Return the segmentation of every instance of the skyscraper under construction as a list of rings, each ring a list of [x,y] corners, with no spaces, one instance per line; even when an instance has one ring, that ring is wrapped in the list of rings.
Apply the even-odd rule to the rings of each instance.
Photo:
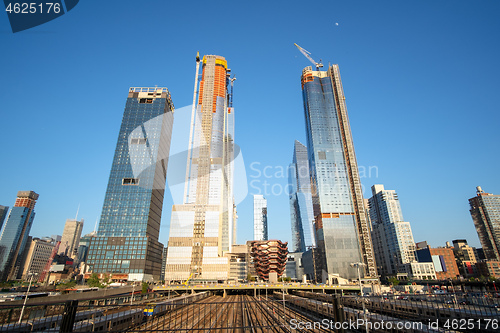
[[[317,71],[308,66],[303,70],[301,78],[306,122],[308,156],[310,169],[314,216],[317,235],[317,242],[323,268],[330,276],[336,274],[344,278],[357,278],[356,268],[351,264],[362,263],[365,268],[365,275],[375,277],[377,273],[363,199],[361,186],[339,70],[338,65],[331,65],[326,72],[318,70],[322,65],[317,64]]]
[[[223,281],[228,279],[228,259],[222,255],[224,251],[229,251],[234,241],[233,233],[236,220],[236,210],[233,197],[233,164],[234,110],[231,105],[232,99],[230,72],[224,57],[213,55],[205,55],[202,60],[202,74],[198,93],[197,88],[200,59],[197,57],[190,138],[189,143],[185,187],[183,205],[173,205],[171,219],[167,258],[165,272],[165,281],[181,281],[186,279],[209,281]]]

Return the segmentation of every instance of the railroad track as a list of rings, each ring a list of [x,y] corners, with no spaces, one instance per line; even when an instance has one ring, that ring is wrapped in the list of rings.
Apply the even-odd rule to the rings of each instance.
[[[214,304],[218,304],[223,298],[219,296],[211,296],[201,301],[185,305],[181,308],[175,309],[155,318],[150,318],[143,324],[133,329],[134,332],[149,331],[178,331],[194,330],[202,316],[206,316],[207,313],[212,314],[212,306],[215,313]]]
[[[137,332],[151,331],[160,332],[203,332],[242,333],[246,332],[259,333],[276,332],[274,333],[291,332],[330,332],[326,329],[316,327],[312,329],[291,327],[292,318],[297,322],[307,323],[313,320],[297,311],[283,306],[282,301],[271,299],[266,300],[246,295],[231,295],[224,298],[216,295],[171,311],[157,317],[148,319],[148,321],[130,331]]]

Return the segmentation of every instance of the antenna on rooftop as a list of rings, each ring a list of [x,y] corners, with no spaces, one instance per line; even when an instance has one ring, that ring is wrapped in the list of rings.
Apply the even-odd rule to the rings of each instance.
[[[76,214],[75,219],[76,222],[77,220],[80,206],[80,203],[79,203]]]

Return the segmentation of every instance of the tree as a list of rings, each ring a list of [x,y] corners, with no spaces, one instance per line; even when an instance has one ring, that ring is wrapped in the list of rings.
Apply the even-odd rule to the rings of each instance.
[[[111,276],[107,274],[105,275],[104,275],[101,281],[102,288],[109,286],[112,282]]]
[[[399,285],[400,281],[396,278],[394,277],[392,277],[388,279],[389,283],[390,283],[394,286],[395,286]]]
[[[148,292],[149,287],[148,283],[144,282],[142,282],[142,294],[144,294]]]
[[[91,287],[94,287],[103,288],[103,286],[99,278],[98,274],[94,273],[93,272],[87,281],[87,285]]]

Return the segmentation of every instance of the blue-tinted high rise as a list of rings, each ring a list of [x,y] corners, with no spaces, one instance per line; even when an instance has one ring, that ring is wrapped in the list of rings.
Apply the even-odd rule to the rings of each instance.
[[[308,249],[316,247],[316,234],[314,222],[314,214],[312,201],[310,175],[307,149],[300,141],[295,141],[294,147],[293,160],[288,170],[290,194],[291,223],[292,233],[292,252],[304,252]]]
[[[35,215],[34,208],[39,195],[32,191],[19,191],[14,206],[11,210],[7,219],[0,233],[0,281],[5,281],[15,278],[15,268],[20,265],[20,260],[26,244]]]
[[[267,199],[262,195],[254,195],[254,240],[261,241],[268,240],[268,231],[267,210]]]
[[[306,123],[307,145],[310,170],[313,204],[317,235],[323,269],[330,275],[337,274],[344,278],[357,278],[357,271],[351,264],[360,262],[364,264],[366,276],[377,277],[376,268],[363,199],[358,170],[338,65],[331,65],[327,71],[313,71],[311,67],[304,68],[301,79]]]
[[[0,231],[2,227],[8,212],[9,208],[8,206],[4,206],[0,205]]]
[[[128,274],[128,280],[146,280],[159,279],[161,269],[163,245],[158,241],[173,121],[173,113],[174,107],[167,88],[130,88],[126,103],[100,220],[97,236],[92,238],[87,260],[93,273],[113,273]]]

